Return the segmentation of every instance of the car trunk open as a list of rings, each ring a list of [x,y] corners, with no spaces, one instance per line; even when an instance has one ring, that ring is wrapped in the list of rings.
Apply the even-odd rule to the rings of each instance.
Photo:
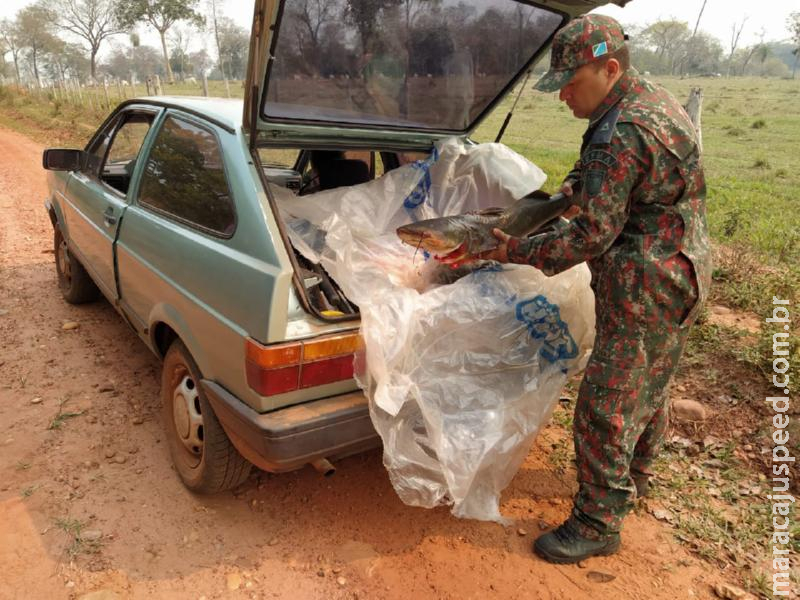
[[[335,0],[320,3],[303,0],[256,0],[247,73],[244,120],[251,147],[295,271],[294,286],[303,309],[326,322],[357,319],[358,312],[316,266],[307,264],[292,247],[271,193],[269,185],[297,184],[300,168],[278,171],[260,162],[259,148],[286,148],[342,151],[359,149],[392,153],[407,151],[428,152],[439,139],[469,135],[546,51],[556,31],[572,17],[605,3],[594,0],[551,0],[532,2],[509,0],[449,0],[422,2],[415,0]],[[325,295],[335,299],[336,310],[322,310],[309,295],[309,282],[328,289]],[[356,168],[353,164],[339,163],[340,170]],[[616,0],[621,7],[627,0]],[[348,185],[346,176],[340,185]]]

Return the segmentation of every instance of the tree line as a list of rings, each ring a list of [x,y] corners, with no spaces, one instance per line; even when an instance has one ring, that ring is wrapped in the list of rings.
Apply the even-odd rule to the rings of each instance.
[[[687,22],[671,19],[658,21],[642,27],[628,26],[625,31],[630,35],[630,45],[632,61],[640,71],[645,70],[654,74],[688,76],[707,75],[785,77],[795,77],[800,55],[800,12],[790,14],[787,20],[788,39],[783,41],[765,41],[765,31],[758,32],[759,42],[746,46],[740,44],[741,35],[747,26],[747,16],[731,22],[730,36],[725,42],[699,29],[696,24],[693,30]]]
[[[15,17],[0,20],[0,75],[19,83],[31,83],[40,87],[44,82],[74,80],[91,83],[107,76],[118,79],[141,81],[151,75],[158,75],[168,82],[208,74],[211,78],[240,79],[244,77],[249,45],[249,32],[222,14],[221,5],[224,0],[62,0],[58,9],[49,0],[37,0],[16,13]],[[143,27],[158,33],[160,48],[141,44],[137,27]],[[194,40],[209,33],[214,41],[213,57],[204,43],[200,50],[189,51]],[[106,46],[111,48],[99,61],[100,50]]]
[[[18,11],[14,18],[0,21],[0,76],[41,86],[43,81],[97,81],[101,76],[141,80],[154,73],[167,81],[208,74],[210,78],[243,79],[249,46],[249,32],[221,13],[221,0],[62,0],[58,9],[48,0],[37,0]],[[800,58],[800,12],[794,13],[787,19],[788,41],[765,41],[763,30],[757,43],[745,47],[738,42],[747,25],[746,18],[732,22],[730,39],[722,41],[699,29],[702,7],[694,28],[680,20],[660,20],[642,27],[628,26],[632,59],[639,70],[657,74],[682,75],[746,75],[794,77]],[[364,48],[382,22],[374,17],[380,11],[393,11],[398,22],[405,21],[406,29],[422,8],[443,10],[441,0],[294,0],[289,11],[298,46],[290,60],[318,63],[338,55],[329,51],[337,45],[338,24],[347,21],[356,28]],[[406,39],[406,45],[444,43],[433,25],[415,29],[415,37]],[[144,27],[158,34],[161,48],[142,45],[136,27]],[[491,48],[508,46],[479,35],[470,41],[487,46],[481,55],[488,57],[498,53]],[[209,34],[214,47],[190,51],[193,41]],[[467,13],[469,7],[464,4],[448,8],[454,19]],[[112,46],[99,62],[100,50],[107,45]],[[323,69],[338,70],[340,66],[327,64]],[[435,68],[421,65],[420,70]]]

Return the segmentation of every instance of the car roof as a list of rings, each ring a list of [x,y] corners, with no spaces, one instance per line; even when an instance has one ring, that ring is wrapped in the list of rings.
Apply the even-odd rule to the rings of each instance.
[[[233,130],[240,129],[242,122],[243,100],[200,96],[148,96],[135,99],[138,101],[187,110],[187,112],[198,114],[220,123]]]

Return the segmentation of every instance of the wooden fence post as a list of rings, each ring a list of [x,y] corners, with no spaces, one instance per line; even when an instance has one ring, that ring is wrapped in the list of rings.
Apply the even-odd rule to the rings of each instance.
[[[684,107],[697,133],[698,145],[701,154],[703,149],[702,140],[702,129],[701,120],[703,96],[702,88],[696,87],[692,87],[689,94],[687,101]]]
[[[110,108],[110,100],[107,80],[104,76],[103,81],[103,87],[106,106],[107,109]]]
[[[155,91],[156,95],[163,95],[163,91],[162,91],[160,79],[159,75],[155,74],[154,77],[155,87]]]
[[[209,96],[208,85],[207,75],[203,72],[202,79],[202,86],[203,96],[207,97]]]

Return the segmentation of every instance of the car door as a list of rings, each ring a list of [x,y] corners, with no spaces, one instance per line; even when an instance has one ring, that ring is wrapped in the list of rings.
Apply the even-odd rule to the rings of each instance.
[[[229,295],[248,283],[242,279],[239,255],[230,250],[228,243],[237,228],[237,218],[219,135],[221,131],[202,119],[170,109],[156,127],[152,143],[148,142],[129,208],[117,242],[120,306],[139,332],[145,331],[154,320],[161,317],[186,324],[184,334],[202,338],[202,343],[194,344],[194,340],[183,338],[199,362],[203,359],[201,352],[217,352],[219,341],[230,338],[229,318],[242,319],[242,315],[226,315],[230,309],[243,303],[230,302]],[[224,364],[227,359],[223,357],[217,364]]]
[[[158,111],[150,109],[132,107],[121,111],[93,138],[87,149],[87,160],[83,169],[72,174],[67,186],[65,214],[71,251],[75,253],[106,297],[113,302],[118,296],[114,267],[114,242],[124,213],[128,205],[127,193],[140,150]]]

